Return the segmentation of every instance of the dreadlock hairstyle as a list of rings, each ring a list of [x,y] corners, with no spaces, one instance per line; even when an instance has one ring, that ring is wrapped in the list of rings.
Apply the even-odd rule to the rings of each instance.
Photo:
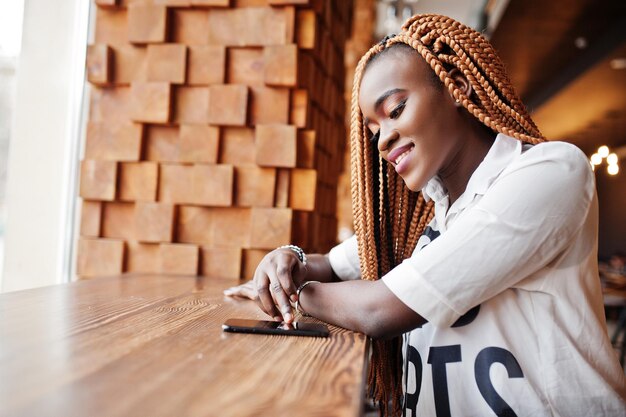
[[[434,215],[433,203],[426,201],[420,192],[411,192],[391,165],[384,161],[370,141],[372,135],[363,122],[363,115],[359,106],[359,90],[364,73],[369,63],[382,52],[398,44],[412,48],[419,53],[448,91],[467,111],[488,128],[526,142],[535,144],[545,140],[512,87],[502,62],[489,42],[478,32],[448,17],[430,14],[414,16],[406,21],[400,33],[387,38],[372,47],[361,59],[356,68],[352,95],[351,114],[351,160],[352,182],[351,188],[355,231],[357,236],[362,279],[377,280],[411,255],[419,238]],[[387,341],[374,340],[368,382],[370,395],[379,403],[382,415],[397,415],[401,412],[402,340],[398,337]],[[469,98],[455,83],[448,73],[454,68],[458,69],[471,84],[473,92]]]

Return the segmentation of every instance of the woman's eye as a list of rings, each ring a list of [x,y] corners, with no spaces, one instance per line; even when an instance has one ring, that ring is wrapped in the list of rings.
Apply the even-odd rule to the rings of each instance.
[[[406,102],[407,101],[403,101],[395,107],[389,114],[389,117],[392,119],[397,119],[401,114],[405,106]]]
[[[380,131],[377,132],[371,136],[370,141],[372,143],[377,143],[379,139],[380,133]]]

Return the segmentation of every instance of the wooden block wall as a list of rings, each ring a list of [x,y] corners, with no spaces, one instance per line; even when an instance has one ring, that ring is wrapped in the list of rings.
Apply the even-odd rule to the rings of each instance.
[[[262,257],[275,247],[293,242],[310,252],[326,252],[336,241],[337,184],[346,144],[344,92],[345,88],[344,47],[351,30],[352,0],[94,0],[96,7],[95,42],[88,47],[86,67],[91,90],[89,119],[81,169],[80,196],[83,200],[78,255],[78,275],[88,277],[124,272],[219,276],[248,280]]]

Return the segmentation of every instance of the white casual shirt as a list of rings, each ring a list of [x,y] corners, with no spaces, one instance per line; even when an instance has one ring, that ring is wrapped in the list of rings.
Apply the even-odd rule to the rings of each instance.
[[[500,133],[483,161],[472,175],[464,193],[449,208],[449,198],[438,177],[431,179],[422,191],[426,199],[435,202],[435,215],[411,256],[383,277],[383,281],[398,298],[426,320],[426,324],[404,335],[404,415],[481,417],[495,415],[584,417],[591,416],[626,417],[626,380],[607,335],[597,264],[597,236],[598,212],[593,173],[584,154],[574,146],[563,142],[546,142],[531,147]],[[352,237],[331,250],[329,257],[333,270],[341,279],[358,279],[360,275],[356,238]]]

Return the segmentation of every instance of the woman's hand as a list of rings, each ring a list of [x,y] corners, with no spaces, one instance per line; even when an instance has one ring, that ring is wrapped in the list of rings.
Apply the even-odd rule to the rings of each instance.
[[[259,299],[254,280],[250,280],[243,284],[226,289],[223,293],[227,296],[236,296],[251,299],[249,300],[257,301]]]
[[[291,249],[284,248],[274,250],[265,256],[255,271],[254,282],[259,298],[259,305],[263,311],[278,321],[282,320],[287,323],[293,322],[293,313],[290,301],[297,302],[297,287],[306,274],[306,268]]]
[[[297,301],[296,287],[303,281],[307,271],[305,267],[292,250],[284,248],[275,250],[266,255],[256,269],[254,279],[244,284],[224,290],[224,294],[230,296],[240,296],[257,301],[261,309],[276,320],[288,323],[293,322],[293,313],[290,301]]]

